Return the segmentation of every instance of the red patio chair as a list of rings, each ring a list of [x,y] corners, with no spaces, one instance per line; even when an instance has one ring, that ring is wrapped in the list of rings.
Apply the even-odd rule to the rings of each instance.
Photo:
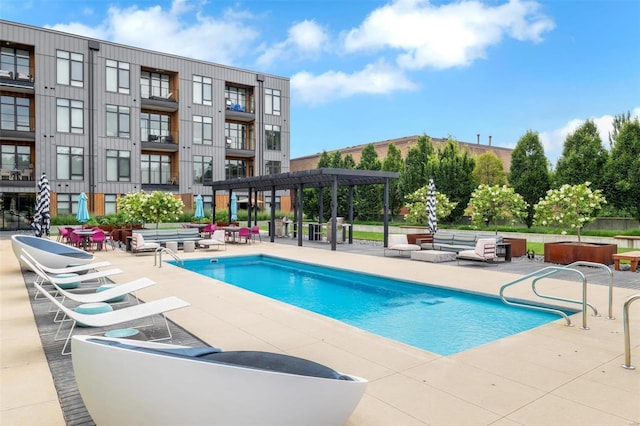
[[[251,232],[249,228],[244,227],[238,230],[238,241],[241,242],[243,237],[245,243],[249,243],[251,238]]]

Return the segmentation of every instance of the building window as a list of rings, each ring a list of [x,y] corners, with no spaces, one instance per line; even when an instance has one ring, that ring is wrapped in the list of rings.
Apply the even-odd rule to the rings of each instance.
[[[161,114],[149,113],[142,112],[141,115],[141,122],[140,126],[141,132],[141,141],[157,142],[161,142],[162,139],[170,135],[170,116]]]
[[[130,151],[112,150],[107,150],[106,152],[107,162],[107,181],[114,182],[130,182],[131,180],[130,159],[131,155]]]
[[[281,173],[281,162],[279,161],[266,161],[265,166],[266,170],[266,174],[269,175],[277,174]]]
[[[203,203],[203,208],[205,212],[210,211],[211,211],[213,207],[213,202],[212,204],[213,197],[210,195],[202,195]],[[215,222],[215,217],[214,220]]]
[[[173,183],[174,179],[171,173],[171,158],[167,155],[153,155],[143,154],[141,158],[142,180],[142,184],[160,184]]]
[[[146,71],[142,71],[140,81],[141,93],[141,97],[144,98],[158,97],[164,99],[168,99],[170,94],[169,87],[170,75]]]
[[[64,180],[84,180],[84,167],[83,148],[58,146],[56,148],[57,179]]]
[[[84,79],[83,74],[83,55],[81,54],[58,50],[56,53],[56,59],[57,83],[63,85],[68,85],[78,87],[83,87],[83,83]]]
[[[205,181],[212,181],[212,167],[213,157],[209,156],[193,156],[193,165],[194,183],[201,184]]]
[[[83,134],[83,119],[84,121],[83,101],[58,98],[56,101],[56,106],[57,132],[62,133],[66,133]]]
[[[193,115],[193,144],[199,144],[212,145],[213,143],[212,117],[208,117]]]
[[[281,94],[280,90],[272,89],[265,89],[265,113],[272,115],[281,115]]]
[[[281,139],[280,135],[281,135],[280,131],[281,127],[277,125],[265,125],[265,146],[267,150],[272,150],[281,151]]]
[[[112,105],[106,105],[107,125],[106,136],[128,138],[130,137],[130,108],[128,107]]]
[[[109,92],[114,92],[126,94],[130,94],[130,67],[129,63],[110,60],[106,60],[106,90]]]
[[[253,142],[254,138],[252,133],[254,128],[252,124],[248,125],[230,122],[225,122],[225,137],[230,138],[231,144],[226,146],[228,148],[246,150],[252,150],[254,145]]]
[[[253,176],[253,163],[241,160],[227,159],[225,162],[225,179],[229,180],[230,179],[242,178],[246,177]]]
[[[277,211],[281,211],[281,198],[280,196],[276,196],[274,201],[275,205],[275,210]],[[266,197],[265,195],[266,210],[269,211],[271,210],[271,206],[272,202],[271,200],[271,196],[267,195]]]
[[[225,89],[225,93],[226,109],[238,111],[243,112],[249,112],[253,113],[252,92],[251,90],[242,87],[226,86]]]
[[[117,195],[115,194],[105,194],[104,197],[104,214],[106,215],[115,214],[117,211]]]
[[[1,145],[1,168],[10,170],[17,169],[19,170],[32,169],[31,155],[29,146],[9,145]]]
[[[193,78],[193,103],[207,105],[212,106],[212,78],[194,75]]]
[[[0,129],[4,130],[25,131],[30,131],[30,99],[10,96],[1,96],[0,119]]]
[[[79,194],[67,194],[57,193],[56,200],[56,207],[58,215],[63,214],[77,214],[78,208],[78,202]]]
[[[30,59],[30,55],[29,51],[7,47],[2,47],[0,51],[0,70],[10,73],[11,78],[22,80],[31,78],[29,65]]]

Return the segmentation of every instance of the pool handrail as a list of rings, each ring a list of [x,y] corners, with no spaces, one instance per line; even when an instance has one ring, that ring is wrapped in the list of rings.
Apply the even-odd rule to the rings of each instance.
[[[634,370],[635,366],[631,365],[630,333],[629,320],[629,308],[631,304],[636,300],[640,299],[640,293],[628,297],[623,306],[623,322],[625,350],[625,363],[620,366],[626,369]]]
[[[158,266],[158,268],[162,268],[162,253],[168,253],[175,260],[178,265],[184,268],[184,260],[177,255],[172,249],[164,247],[158,247],[154,253],[154,266]],[[157,261],[159,256],[159,262]]]
[[[549,266],[521,277],[502,286],[499,293],[500,297],[505,304],[554,313],[563,317],[567,323],[566,326],[572,326],[570,318],[561,310],[549,307],[538,306],[522,303],[507,300],[504,294],[505,289],[511,286],[529,279],[534,278],[532,285],[533,288],[538,279],[545,278],[558,272],[567,272],[577,274],[582,281],[582,302],[578,302],[574,300],[570,299],[559,298],[553,297],[554,300],[562,301],[572,303],[582,303],[582,329],[588,330],[586,313],[588,304],[587,303],[587,281],[585,276],[578,270],[566,267],[556,266]],[[540,297],[546,297],[541,296],[536,293]]]

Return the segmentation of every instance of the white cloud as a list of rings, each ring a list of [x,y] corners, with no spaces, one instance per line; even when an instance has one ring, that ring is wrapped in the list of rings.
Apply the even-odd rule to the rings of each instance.
[[[328,36],[326,30],[315,22],[310,20],[306,20],[292,26],[289,30],[287,39],[268,48],[257,60],[257,64],[262,67],[267,67],[279,60],[298,58],[306,58],[311,57],[322,51],[326,46],[328,40]]]
[[[542,40],[542,34],[554,28],[552,19],[538,13],[539,4],[533,1],[512,0],[500,6],[491,7],[474,0],[463,1],[437,6],[430,4],[428,0],[396,0],[370,13],[360,27],[350,30],[344,40],[346,50],[350,52],[371,50],[392,49],[400,51],[397,57],[398,65],[408,69],[420,69],[426,67],[439,69],[468,65],[477,59],[485,58],[487,48],[498,43],[506,36],[522,41],[538,42]]]
[[[291,77],[291,87],[296,99],[309,104],[319,104],[340,98],[345,98],[359,93],[378,94],[384,94],[399,90],[413,90],[417,88],[415,84],[408,80],[402,71],[387,64],[383,60],[376,63],[367,65],[364,69],[350,74],[338,71],[329,71],[319,75],[314,75],[307,72],[300,72]]]
[[[203,15],[190,3],[185,0],[174,0],[169,10],[157,5],[142,10],[135,5],[127,8],[110,7],[106,18],[99,26],[91,27],[79,23],[59,24],[51,27],[53,29],[172,54],[226,64],[233,64],[245,55],[258,36],[257,32],[243,22],[248,16],[230,10],[224,11],[219,18]]]
[[[557,159],[561,156],[565,140],[568,135],[576,131],[587,119],[572,119],[559,129],[539,133],[540,140],[544,148],[546,157],[555,165]],[[613,115],[602,115],[604,116],[589,118],[595,123],[604,146],[607,150],[610,147],[609,142],[609,134],[613,129]],[[631,112],[631,117],[640,117],[640,107],[636,107]]]

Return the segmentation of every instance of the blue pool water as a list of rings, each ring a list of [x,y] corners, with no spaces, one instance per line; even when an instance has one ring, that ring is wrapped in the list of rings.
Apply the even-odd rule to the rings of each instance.
[[[263,255],[224,258],[185,260],[184,268],[268,297],[324,315],[376,334],[445,356],[456,353],[557,320],[560,316],[548,313],[507,306],[497,299],[354,272],[281,259]]]

